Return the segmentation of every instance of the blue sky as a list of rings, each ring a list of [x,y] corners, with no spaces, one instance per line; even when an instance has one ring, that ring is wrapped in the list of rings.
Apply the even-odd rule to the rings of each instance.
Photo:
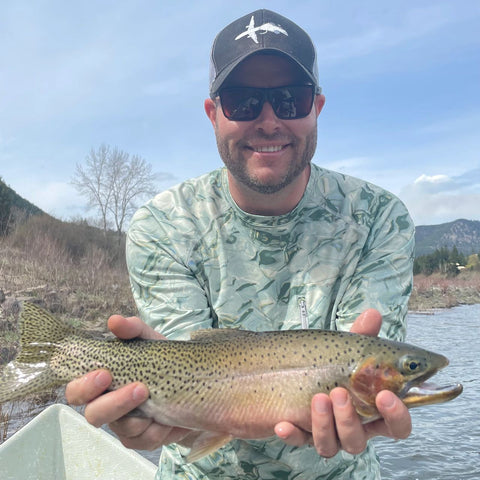
[[[442,223],[459,218],[480,220],[480,2],[476,0],[379,0],[243,1],[85,0],[81,2],[3,0],[0,4],[0,177],[20,194],[52,215],[65,219],[91,215],[70,183],[76,163],[82,163],[90,150],[104,143],[145,158],[164,179],[157,185],[160,190],[221,166],[211,126],[202,108],[207,95],[210,45],[219,30],[236,18],[262,7],[273,9],[297,22],[310,34],[317,47],[321,82],[327,103],[319,119],[318,146],[314,163],[371,181],[398,195],[407,205],[417,225]]]

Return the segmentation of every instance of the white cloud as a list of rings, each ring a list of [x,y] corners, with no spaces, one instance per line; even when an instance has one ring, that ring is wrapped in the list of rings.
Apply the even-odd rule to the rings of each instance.
[[[443,174],[431,175],[427,175],[423,174],[415,179],[413,183],[409,188],[414,191],[421,194],[422,193],[426,194],[429,193],[433,194],[442,191],[455,189],[456,185],[454,180],[448,176]]]
[[[417,196],[403,197],[404,202],[409,210],[415,225],[427,225],[444,223],[452,221],[460,218],[477,220],[479,217],[480,193],[476,194],[457,194],[453,195],[449,194],[419,195]]]
[[[426,183],[435,184],[447,182],[451,179],[446,175],[442,175],[444,174],[430,176],[423,174],[421,176],[416,179],[415,178],[414,184],[418,184]]]
[[[473,169],[456,176],[450,176],[443,174],[435,174],[431,175],[423,174],[416,179],[413,183],[404,187],[400,193],[400,197],[405,203],[417,225],[442,223],[454,220],[459,218],[478,219],[480,202],[480,169]]]

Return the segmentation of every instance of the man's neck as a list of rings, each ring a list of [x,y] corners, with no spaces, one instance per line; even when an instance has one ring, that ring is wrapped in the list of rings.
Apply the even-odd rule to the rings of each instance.
[[[276,193],[268,194],[260,193],[240,183],[228,172],[228,179],[230,192],[236,204],[245,212],[256,215],[269,216],[277,216],[289,213],[296,207],[302,198],[307,186],[310,177],[311,167],[309,164],[298,177],[291,183]]]

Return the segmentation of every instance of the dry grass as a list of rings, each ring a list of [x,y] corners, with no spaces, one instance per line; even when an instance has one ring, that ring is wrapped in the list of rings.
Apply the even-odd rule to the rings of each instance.
[[[0,318],[0,364],[10,360],[15,354],[17,347],[17,337],[16,333],[21,301],[33,301],[62,318],[88,329],[105,330],[108,317],[115,312],[128,316],[135,315],[136,311],[129,284],[128,277],[123,255],[119,256],[116,241],[112,242],[112,247],[104,248],[102,235],[95,239],[91,227],[56,223],[50,218],[36,218],[30,223],[25,224],[8,237],[0,237],[0,298]]]
[[[107,239],[97,230],[82,224],[67,224],[48,217],[33,217],[27,223],[20,226],[13,234],[6,238],[0,237],[0,290],[6,294],[7,300],[0,309],[0,363],[9,354],[1,347],[9,341],[16,324],[19,308],[15,300],[33,299],[52,312],[85,325],[89,328],[100,328],[105,325],[108,316],[114,313],[134,315],[136,310],[131,293],[122,249],[118,250],[116,238]],[[464,271],[459,275],[452,278],[437,274],[416,276],[409,306],[410,310],[420,310],[451,307],[463,303],[480,303],[480,272]]]
[[[129,285],[127,272],[124,262],[113,263],[109,257],[109,252],[92,244],[80,258],[75,258],[55,239],[44,232],[30,237],[19,247],[14,237],[0,239],[0,288],[7,296],[7,306],[4,310],[3,320],[8,321],[19,312],[15,305],[11,305],[13,300],[34,299],[51,311],[84,323],[90,323],[94,327],[96,323],[103,321],[112,313],[121,313],[125,315],[132,315],[136,312]]]
[[[14,407],[14,404],[10,404],[4,406],[0,405],[0,444],[6,440],[8,436],[8,432],[10,420],[12,415],[12,411]]]
[[[68,224],[52,223],[51,219],[42,220],[37,218],[30,224],[22,225],[21,229],[8,237],[0,237],[0,365],[9,361],[15,356],[18,346],[17,326],[21,300],[34,301],[56,315],[88,329],[105,330],[108,317],[115,312],[128,316],[134,315],[136,311],[129,284],[123,253],[119,255],[116,238],[106,249],[102,233],[96,238],[90,235],[91,227],[86,230],[77,225],[70,232]],[[56,391],[45,396],[32,398],[25,402],[8,403],[0,406],[0,444],[52,401],[64,401]]]
[[[409,304],[409,310],[418,311],[439,308],[449,308],[461,304],[469,304],[480,303],[480,272],[476,271],[463,271],[455,277],[449,277],[439,274],[433,274],[428,276],[422,275],[415,276],[414,281],[414,287]]]

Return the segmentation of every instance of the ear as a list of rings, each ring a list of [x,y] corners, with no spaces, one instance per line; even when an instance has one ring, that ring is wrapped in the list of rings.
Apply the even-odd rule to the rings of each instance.
[[[216,112],[217,106],[215,101],[210,98],[207,98],[204,103],[204,109],[214,128],[216,127]]]
[[[316,95],[314,100],[316,116],[318,117],[323,108],[325,104],[325,96],[322,94],[318,95]]]

